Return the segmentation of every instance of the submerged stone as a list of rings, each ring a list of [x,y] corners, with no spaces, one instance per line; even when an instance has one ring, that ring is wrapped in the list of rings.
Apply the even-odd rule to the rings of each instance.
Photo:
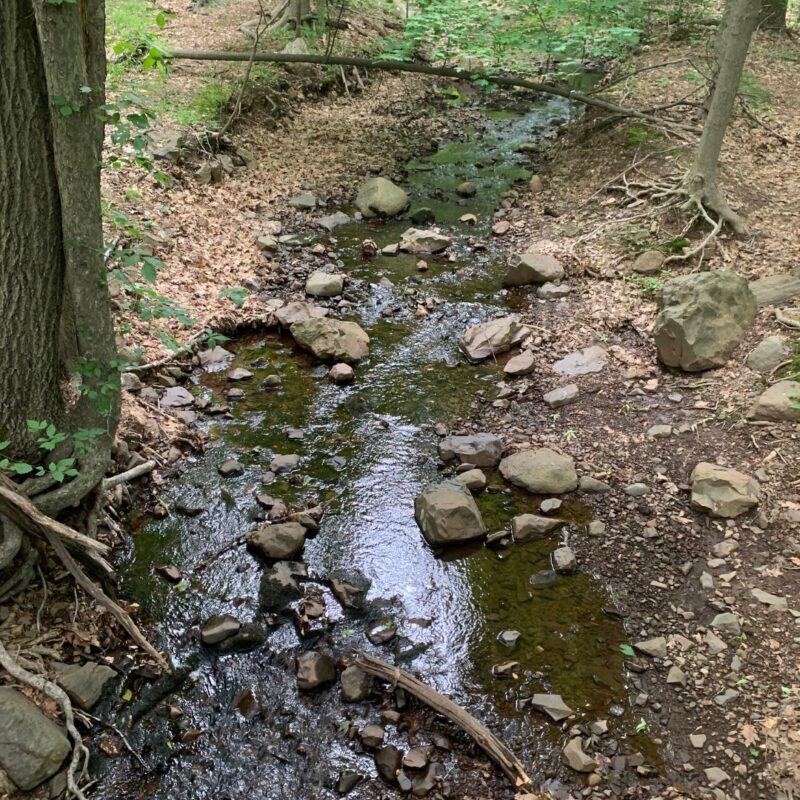
[[[467,435],[450,435],[441,440],[439,444],[439,452],[442,459],[447,462],[457,457],[462,463],[468,463],[478,467],[494,467],[499,463],[503,452],[503,443],[501,438],[487,432]]]

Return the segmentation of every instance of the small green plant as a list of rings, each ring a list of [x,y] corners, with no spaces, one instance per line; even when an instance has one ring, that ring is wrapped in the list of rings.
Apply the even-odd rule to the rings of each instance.
[[[646,296],[654,296],[660,290],[663,285],[663,278],[654,276],[638,275],[629,275],[626,279],[629,283],[638,288],[641,293]]]
[[[634,657],[635,653],[631,645],[625,644],[621,644],[619,648],[622,654],[626,657]]]
[[[564,432],[564,437],[566,441],[570,442],[574,441],[577,437],[576,431],[572,429],[568,429],[568,430]]]
[[[240,308],[244,305],[245,301],[249,294],[248,290],[243,287],[230,287],[224,288],[218,293],[218,299],[229,299],[235,307]]]
[[[627,144],[630,146],[638,146],[654,140],[660,139],[661,137],[658,133],[642,126],[635,126],[628,129],[627,136]]]
[[[76,467],[76,458],[86,454],[94,438],[105,432],[100,429],[81,430],[72,435],[74,457],[68,457],[37,464],[9,459],[1,453],[11,445],[10,441],[0,441],[0,471],[5,471],[20,476],[33,474],[37,477],[50,476],[56,483],[62,483],[68,478],[76,477],[79,473]],[[35,420],[27,420],[28,431],[35,438],[38,448],[47,453],[51,453],[61,444],[70,439],[69,435],[58,431],[55,425],[47,421]]]
[[[636,733],[643,733],[649,731],[649,726],[647,722],[644,718],[640,718],[640,719],[635,728]]]

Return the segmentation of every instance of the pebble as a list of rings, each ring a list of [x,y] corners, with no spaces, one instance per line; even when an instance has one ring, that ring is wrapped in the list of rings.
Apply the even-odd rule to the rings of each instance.
[[[625,487],[624,490],[625,494],[634,497],[640,497],[649,494],[651,491],[650,487],[643,483],[634,483]]]
[[[234,459],[228,459],[221,463],[217,468],[220,475],[224,477],[234,477],[242,475],[244,472],[244,465]]]
[[[690,734],[689,737],[690,742],[693,748],[698,749],[702,749],[705,745],[707,738],[705,734]]]
[[[562,500],[553,498],[544,500],[540,505],[541,511],[546,514],[557,511],[561,508],[562,504]]]
[[[712,621],[711,626],[716,629],[734,635],[739,635],[741,632],[741,627],[738,619],[735,614],[728,612],[724,612],[715,616]]]

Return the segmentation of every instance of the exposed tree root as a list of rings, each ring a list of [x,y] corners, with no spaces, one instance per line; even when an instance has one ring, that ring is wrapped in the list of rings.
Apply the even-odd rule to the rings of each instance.
[[[38,561],[38,551],[32,547],[28,538],[18,526],[9,520],[0,516],[0,531],[6,544],[4,548],[6,558],[14,551],[10,559],[0,570],[1,575],[5,569],[11,573],[0,585],[0,603],[15,596],[25,590],[35,577],[34,569]],[[15,558],[20,563],[14,564]]]
[[[86,777],[89,753],[75,725],[73,707],[68,696],[61,688],[44,677],[33,673],[10,655],[0,639],[0,664],[12,678],[43,693],[59,704],[64,715],[65,726],[73,743],[72,755],[67,772],[67,786],[68,794],[80,800],[87,800],[78,784]]]

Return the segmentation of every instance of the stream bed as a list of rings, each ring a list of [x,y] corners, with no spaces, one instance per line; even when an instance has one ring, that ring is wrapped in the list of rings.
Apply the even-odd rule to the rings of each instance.
[[[477,397],[492,401],[503,373],[499,364],[468,365],[458,351],[457,340],[468,326],[509,310],[499,284],[505,265],[491,243],[492,216],[510,186],[529,177],[528,159],[517,147],[545,137],[571,116],[568,103],[554,98],[522,113],[487,112],[484,126],[407,165],[411,209],[430,207],[441,230],[453,238],[453,258],[427,258],[429,270],[417,271],[418,256],[363,257],[361,241],[372,238],[379,247],[395,242],[411,222],[353,222],[320,239],[342,260],[339,267],[350,275],[351,305],[333,314],[361,323],[371,338],[370,357],[356,367],[356,382],[347,388],[329,382],[326,367],[297,349],[289,336],[271,330],[224,344],[236,357],[222,369],[193,375],[195,397],[231,405],[229,415],[198,417],[211,439],[205,453],[189,460],[163,487],[164,519],[145,518],[134,538],[134,549],[122,570],[125,595],[138,602],[175,664],[191,668],[189,680],[128,735],[147,767],[126,758],[105,761],[96,797],[113,798],[333,798],[336,778],[346,770],[364,776],[348,796],[374,799],[390,790],[376,775],[372,756],[347,738],[343,718],[362,726],[379,720],[378,702],[343,706],[336,684],[310,693],[298,693],[293,660],[303,650],[323,650],[338,656],[361,649],[408,669],[470,710],[515,752],[539,785],[557,773],[561,730],[525,702],[535,692],[559,693],[583,724],[612,716],[620,738],[633,728],[619,645],[626,640],[609,595],[588,573],[557,577],[535,585],[530,577],[551,569],[550,555],[563,538],[489,548],[480,543],[436,554],[425,542],[414,520],[413,498],[441,475],[434,426],[465,419]],[[237,542],[265,516],[255,494],[270,495],[294,509],[324,504],[319,533],[306,542],[303,558],[326,613],[307,629],[267,616],[259,606],[260,563]],[[222,612],[258,624],[266,641],[251,652],[218,654],[199,644],[198,624]],[[537,510],[543,498],[507,488],[495,473],[476,499],[489,531],[507,529],[514,514]],[[360,575],[371,583],[363,611],[344,610],[330,592],[330,577]],[[568,537],[584,536],[592,510],[572,498],[564,503]],[[254,372],[241,400],[226,402],[227,372],[237,366]],[[273,476],[268,470],[275,455],[299,454],[298,469]],[[376,624],[396,627],[397,635],[385,644],[371,645],[364,632]],[[186,578],[175,586],[154,573],[157,565],[178,567]],[[231,457],[244,464],[244,474],[224,479],[217,467]],[[493,677],[493,666],[512,660],[518,663],[512,680]],[[454,188],[467,179],[477,186],[476,196],[459,203]],[[407,748],[407,734],[388,727],[387,740]],[[506,629],[521,634],[512,649],[497,638]],[[258,389],[269,375],[281,376],[279,388]],[[438,756],[450,770],[456,756],[443,750]],[[475,226],[457,222],[465,212],[477,215]]]

